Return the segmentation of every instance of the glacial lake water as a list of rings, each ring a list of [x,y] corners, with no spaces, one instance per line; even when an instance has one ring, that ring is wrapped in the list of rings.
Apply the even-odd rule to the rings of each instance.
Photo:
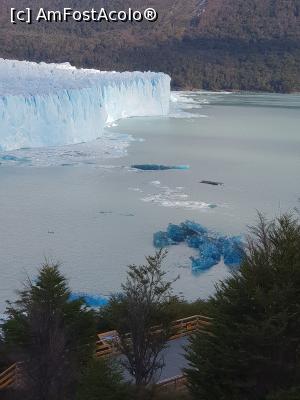
[[[47,149],[25,149],[1,155],[0,176],[0,311],[3,311],[5,299],[14,299],[14,290],[20,288],[27,275],[34,277],[38,266],[46,259],[60,261],[74,291],[106,296],[118,290],[126,274],[126,266],[131,263],[142,263],[145,255],[153,253],[152,237],[154,232],[166,229],[169,223],[179,223],[188,219],[201,223],[211,229],[224,234],[247,234],[247,225],[255,222],[257,209],[271,218],[299,206],[300,138],[300,95],[182,92],[173,94],[170,116],[159,118],[133,118],[120,121],[109,129],[105,138],[93,143]],[[189,299],[204,298],[213,293],[215,283],[227,276],[230,270],[222,264],[200,274],[192,273],[189,257],[195,253],[184,245],[170,248],[166,266],[170,277],[181,276],[175,284],[175,290]],[[189,170],[145,171],[131,170],[131,164],[189,165]],[[202,185],[201,180],[224,182],[223,186]]]

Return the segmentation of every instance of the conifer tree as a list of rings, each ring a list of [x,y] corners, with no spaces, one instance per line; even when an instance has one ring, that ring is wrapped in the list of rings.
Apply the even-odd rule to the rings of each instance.
[[[91,356],[94,349],[95,339],[94,314],[86,308],[82,300],[70,300],[71,293],[65,277],[60,273],[58,265],[45,263],[40,270],[36,280],[32,281],[28,280],[24,288],[18,294],[18,300],[14,303],[9,303],[6,311],[8,319],[3,325],[4,341],[7,348],[18,362],[22,361],[22,387],[24,391],[21,398],[33,400],[63,400],[69,398],[73,392],[81,367]]]
[[[252,400],[279,399],[294,399],[300,392],[291,388],[299,386],[300,378],[300,229],[299,220],[290,215],[285,215],[269,223],[261,215],[258,225],[252,229],[252,234],[249,240],[247,253],[239,271],[235,272],[230,278],[218,285],[216,293],[211,300],[213,321],[210,335],[198,335],[192,338],[187,357],[191,367],[187,370],[190,389],[196,399],[207,400]]]

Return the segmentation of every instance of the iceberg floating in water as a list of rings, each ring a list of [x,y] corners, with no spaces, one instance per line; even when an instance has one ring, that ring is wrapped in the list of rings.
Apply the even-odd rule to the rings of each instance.
[[[199,258],[191,257],[193,271],[201,271],[206,270],[218,264],[223,257],[225,265],[232,267],[240,265],[244,254],[244,245],[241,238],[237,236],[235,237],[223,236],[209,230],[200,224],[192,221],[187,221],[179,225],[169,224],[166,232],[161,231],[154,234],[153,237],[153,243],[156,248],[162,248],[181,243],[186,243],[189,247],[199,250]]]
[[[166,234],[169,239],[176,243],[180,243],[184,241],[188,238],[189,234],[189,229],[183,224],[180,225],[180,226],[172,224],[169,224]]]
[[[171,170],[188,170],[190,166],[186,165],[172,166],[168,166],[156,164],[142,164],[140,165],[132,165],[131,168],[140,170],[145,171],[155,171],[162,170],[160,171]]]
[[[164,73],[140,72],[102,72],[97,70],[77,69],[68,63],[62,64],[50,64],[8,60],[0,59],[0,150],[5,151],[27,147],[35,147],[54,146],[79,143],[94,140],[102,135],[104,126],[118,119],[134,116],[145,116],[166,115],[169,111],[170,89],[170,77]]]
[[[27,162],[29,161],[28,158],[24,157],[20,157],[22,158],[12,155],[8,154],[6,155],[0,156],[0,164],[2,160],[3,161],[11,161],[21,163]]]
[[[203,180],[199,183],[215,186],[222,186],[225,184],[221,182],[220,182],[205,180]]]
[[[108,301],[105,297],[93,295],[91,295],[83,293],[72,293],[70,297],[71,300],[83,299],[87,305],[88,306],[92,308],[96,308],[105,306],[108,302]]]
[[[229,266],[235,266],[240,264],[241,258],[240,251],[236,250],[239,248],[240,244],[240,238],[238,237],[234,237],[230,238],[226,238],[224,241],[223,245],[223,249],[224,263]]]
[[[153,242],[154,246],[158,248],[162,248],[166,247],[170,245],[177,244],[171,240],[166,232],[158,231],[160,232],[156,232],[153,236]]]
[[[197,272],[199,271],[203,271],[209,269],[217,264],[215,260],[211,257],[203,257],[203,256],[201,257],[196,259],[193,257],[190,258],[192,262],[192,270]]]

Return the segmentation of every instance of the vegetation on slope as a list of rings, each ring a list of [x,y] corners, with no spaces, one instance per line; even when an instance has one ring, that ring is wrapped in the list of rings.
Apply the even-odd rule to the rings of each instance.
[[[299,0],[215,0],[151,0],[135,0],[129,3],[133,8],[142,9],[152,6],[158,10],[159,18],[156,23],[71,23],[53,23],[41,22],[30,25],[22,24],[13,25],[9,23],[9,9],[14,6],[18,9],[29,6],[26,0],[2,0],[0,7],[0,56],[7,58],[27,59],[35,61],[62,62],[69,61],[79,67],[93,67],[105,70],[144,70],[163,71],[169,73],[173,79],[173,88],[201,88],[213,90],[227,89],[234,90],[255,90],[286,92],[300,91],[300,15],[300,7]],[[104,0],[100,3],[90,0],[53,0],[50,8],[55,10],[70,6],[75,9],[87,9],[105,6],[109,9],[128,9],[128,0]],[[34,9],[44,6],[49,9],[48,0],[31,0],[30,6]]]

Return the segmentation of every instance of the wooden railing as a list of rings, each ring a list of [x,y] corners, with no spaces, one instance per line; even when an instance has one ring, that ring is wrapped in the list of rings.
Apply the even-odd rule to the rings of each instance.
[[[19,363],[15,363],[2,373],[0,375],[0,391],[9,387],[14,383],[15,383],[17,374],[18,364]]]
[[[210,318],[203,316],[198,315],[178,320],[172,323],[170,340],[174,340],[191,334],[194,332],[199,331],[205,333],[207,332],[207,328],[211,325],[212,320]],[[119,353],[118,344],[119,337],[117,331],[112,331],[98,334],[98,339],[96,343],[96,357],[98,358],[111,356]],[[15,383],[17,377],[19,364],[15,363],[0,375],[0,390],[6,389]],[[172,381],[174,386],[184,379],[181,377],[177,377],[168,381],[170,386]],[[155,331],[159,332],[160,326],[153,328]],[[161,386],[165,385],[167,384],[162,382]]]
[[[199,315],[195,315],[197,316],[194,316],[178,320],[173,322],[171,330],[172,330],[172,335],[169,340],[173,340],[190,334],[197,331],[207,332],[207,328],[211,325],[212,321],[212,319],[211,318]]]
[[[186,389],[187,379],[186,375],[179,375],[174,377],[158,382],[157,386],[161,389],[164,390],[171,390],[178,391]]]
[[[98,340],[96,343],[96,357],[98,358],[110,356],[119,353],[117,344],[119,340],[119,336],[117,331],[109,331],[109,332],[98,334]]]
[[[171,327],[171,333],[170,340],[174,340],[191,334],[196,331],[207,332],[207,328],[211,325],[211,318],[199,315],[198,315],[174,321]],[[111,332],[102,333],[98,335],[98,340],[96,344],[96,356],[99,358],[117,354],[119,353],[118,346],[119,337],[117,331],[109,331]],[[161,328],[158,326],[153,328],[153,330],[159,332]]]

